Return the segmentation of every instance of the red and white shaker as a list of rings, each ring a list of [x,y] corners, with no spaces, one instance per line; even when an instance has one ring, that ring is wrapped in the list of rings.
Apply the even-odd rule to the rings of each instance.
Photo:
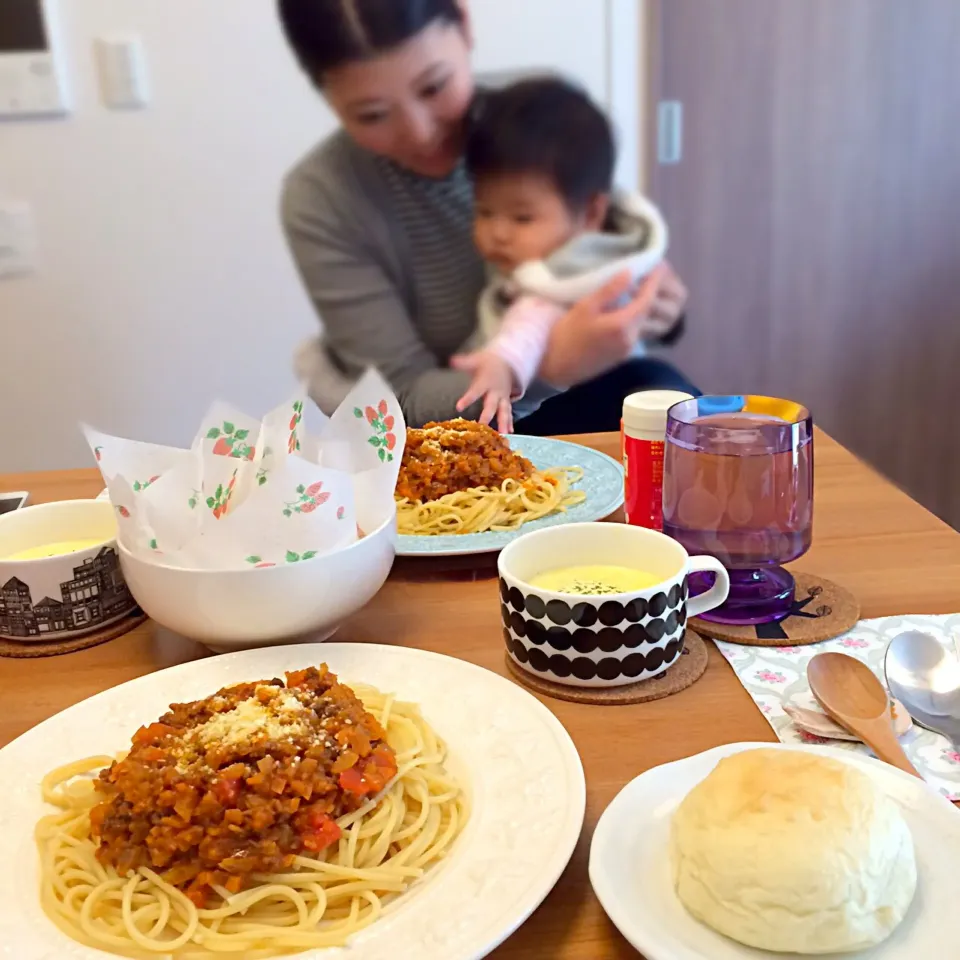
[[[693,397],[681,391],[651,390],[632,394],[624,400],[621,424],[621,449],[625,475],[625,515],[627,523],[662,531],[663,525],[662,494],[663,486],[664,447],[668,410],[675,404]]]

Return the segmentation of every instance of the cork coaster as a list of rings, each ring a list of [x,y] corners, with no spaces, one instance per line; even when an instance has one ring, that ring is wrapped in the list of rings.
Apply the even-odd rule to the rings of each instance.
[[[684,648],[679,658],[669,669],[656,677],[625,685],[607,688],[589,688],[569,686],[551,681],[528,672],[517,665],[509,655],[505,654],[506,663],[514,679],[537,693],[562,700],[579,703],[607,705],[636,704],[668,697],[685,689],[697,681],[705,672],[708,661],[708,651],[704,640],[689,629],[684,636]]]
[[[147,615],[137,609],[122,619],[100,629],[76,638],[62,640],[18,642],[0,638],[0,657],[19,658],[39,658],[60,655],[90,648],[121,636],[147,620]]]
[[[851,629],[860,619],[860,606],[858,600],[846,589],[827,579],[810,574],[795,571],[796,595],[791,614],[783,620],[775,623],[741,626],[714,623],[696,617],[689,622],[700,634],[715,639],[750,646],[775,647],[787,645],[800,646],[818,643],[841,635]]]

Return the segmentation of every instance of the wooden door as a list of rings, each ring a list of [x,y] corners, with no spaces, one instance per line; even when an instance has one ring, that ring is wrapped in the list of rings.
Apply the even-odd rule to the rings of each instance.
[[[660,0],[654,4],[653,100],[681,100],[685,116],[681,162],[664,166],[651,157],[652,191],[671,223],[672,257],[692,290],[690,333],[676,358],[705,390],[763,391],[807,402],[821,425],[954,525],[960,527],[960,2],[948,0]]]

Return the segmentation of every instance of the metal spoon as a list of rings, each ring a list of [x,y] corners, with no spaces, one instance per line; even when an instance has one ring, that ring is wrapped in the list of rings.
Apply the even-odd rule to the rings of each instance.
[[[889,644],[885,655],[884,668],[887,684],[891,694],[902,702],[910,714],[919,724],[945,736],[955,744],[960,744],[960,657],[953,655],[930,634],[914,630],[899,634]]]
[[[838,653],[825,653],[815,656],[809,663],[807,673],[812,693],[825,712],[837,722],[856,735],[873,750],[877,757],[914,776],[920,776],[906,756],[893,731],[889,698],[881,683],[866,665],[852,657]]]

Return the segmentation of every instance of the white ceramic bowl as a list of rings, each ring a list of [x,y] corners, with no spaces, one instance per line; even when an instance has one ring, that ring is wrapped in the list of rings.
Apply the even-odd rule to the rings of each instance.
[[[71,639],[85,635],[124,618],[135,609],[136,604],[127,588],[121,571],[115,538],[117,527],[111,503],[94,500],[74,500],[31,506],[0,516],[0,638],[29,643]],[[28,560],[2,559],[22,551],[67,541],[93,541],[92,546],[68,553]]]
[[[614,687],[656,677],[675,663],[682,653],[687,620],[723,603],[729,591],[729,576],[720,562],[709,556],[690,557],[679,543],[657,531],[619,523],[584,523],[553,526],[525,534],[506,547],[499,556],[501,611],[507,653],[519,667],[534,675],[564,685],[586,687]],[[626,593],[595,595],[563,594],[532,586],[530,580],[552,569],[583,565],[629,566],[661,578],[654,586]],[[717,582],[707,593],[689,599],[687,577],[693,571],[716,572]]]
[[[303,561],[266,568],[222,571],[179,568],[142,560],[120,545],[121,565],[131,592],[146,614],[163,626],[221,652],[299,640],[321,641],[332,635],[347,617],[364,607],[382,587],[393,565],[396,545],[396,515],[393,509],[388,519],[348,548]]]

